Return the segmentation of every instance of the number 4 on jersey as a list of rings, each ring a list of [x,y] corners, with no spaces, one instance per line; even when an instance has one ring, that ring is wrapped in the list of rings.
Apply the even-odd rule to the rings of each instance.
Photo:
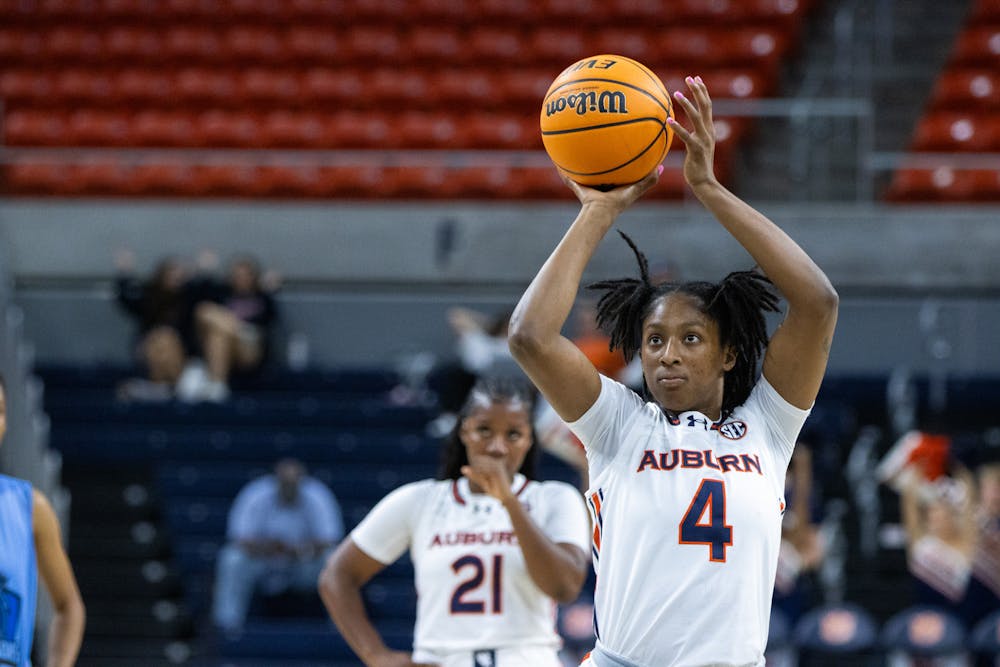
[[[732,526],[726,524],[726,494],[724,481],[708,479],[703,480],[679,526],[679,544],[706,545],[710,547],[709,557],[712,562],[726,562],[726,547],[732,546]]]

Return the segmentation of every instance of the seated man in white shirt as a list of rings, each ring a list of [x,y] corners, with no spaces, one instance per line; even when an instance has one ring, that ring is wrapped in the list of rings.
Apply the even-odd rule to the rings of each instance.
[[[316,581],[330,551],[343,538],[343,523],[340,508],[332,492],[320,481],[307,475],[304,465],[295,459],[283,459],[276,464],[275,473],[251,481],[239,493],[230,511],[227,532],[227,543],[220,552],[217,562],[212,617],[215,625],[225,631],[239,631],[243,626],[254,592],[275,595],[291,591],[315,592]]]

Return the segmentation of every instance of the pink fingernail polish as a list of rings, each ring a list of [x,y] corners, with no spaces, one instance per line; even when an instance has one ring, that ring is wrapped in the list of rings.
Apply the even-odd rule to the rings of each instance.
[[[703,81],[701,77],[699,76],[697,76],[696,79],[699,83],[703,83]]]
[[[674,94],[675,97],[679,99],[683,99],[685,97],[684,96],[680,91],[676,91]]]
[[[663,165],[659,165],[657,168],[657,174],[658,176],[662,175],[663,171],[664,171],[664,167]]]

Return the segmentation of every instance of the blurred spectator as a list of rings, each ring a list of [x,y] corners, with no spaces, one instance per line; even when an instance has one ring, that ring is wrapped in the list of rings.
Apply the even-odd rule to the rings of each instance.
[[[978,532],[972,566],[972,574],[964,606],[966,619],[974,625],[1000,608],[1000,462],[981,464],[977,470],[978,497],[977,516]]]
[[[439,364],[427,376],[427,385],[437,396],[441,415],[428,425],[429,436],[442,437],[450,432],[455,422],[456,416],[472,387],[479,378],[505,378],[524,379],[524,374],[514,361],[507,344],[507,332],[511,311],[507,310],[492,316],[468,308],[454,307],[447,312],[448,323],[456,337],[456,359]]]
[[[212,618],[217,627],[226,631],[238,631],[242,628],[255,590],[271,596],[291,591],[313,593],[327,556],[343,536],[343,523],[340,508],[332,492],[321,482],[307,475],[304,464],[292,458],[277,462],[274,473],[250,482],[240,491],[230,511],[227,534],[228,543],[220,552],[217,563]]]
[[[119,389],[121,398],[147,400],[166,400],[170,398],[185,365],[186,358],[196,353],[197,345],[193,324],[191,291],[186,270],[178,259],[168,258],[161,261],[148,279],[142,280],[135,275],[135,256],[130,250],[121,249],[115,255],[117,302],[136,322],[135,356],[145,369],[148,378],[127,381]]]
[[[260,367],[268,356],[272,326],[277,318],[277,309],[273,294],[280,287],[280,278],[276,272],[262,273],[256,261],[248,257],[239,258],[231,263],[228,279],[225,283],[218,282],[208,274],[218,262],[213,253],[203,253],[198,266],[205,274],[197,283],[197,304],[194,311],[196,329],[206,366],[193,364],[186,368],[178,384],[177,393],[182,400],[224,402],[230,395],[229,381],[232,371],[252,372]]]
[[[813,474],[812,451],[806,443],[798,442],[795,446],[785,482],[785,509],[782,520],[782,537],[780,546],[773,599],[773,607],[781,610],[789,623],[795,624],[805,611],[820,602],[814,593],[814,586],[809,575],[819,569],[826,551],[824,541],[815,519],[813,508]]]

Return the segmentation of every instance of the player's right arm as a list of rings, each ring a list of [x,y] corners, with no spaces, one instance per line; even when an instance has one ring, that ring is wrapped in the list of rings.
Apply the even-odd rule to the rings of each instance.
[[[581,202],[581,210],[576,219],[526,290],[512,315],[509,332],[509,345],[514,358],[562,419],[568,422],[577,421],[594,403],[600,394],[601,382],[597,370],[584,355],[561,331],[575,300],[583,272],[600,242],[621,213],[655,183],[659,174],[656,170],[640,182],[603,192],[566,181]]]
[[[391,649],[387,647],[367,615],[361,593],[362,587],[383,568],[384,564],[366,554],[348,536],[329,558],[319,579],[319,591],[324,604],[343,637],[367,667],[421,667],[421,663],[413,663],[410,653]]]

